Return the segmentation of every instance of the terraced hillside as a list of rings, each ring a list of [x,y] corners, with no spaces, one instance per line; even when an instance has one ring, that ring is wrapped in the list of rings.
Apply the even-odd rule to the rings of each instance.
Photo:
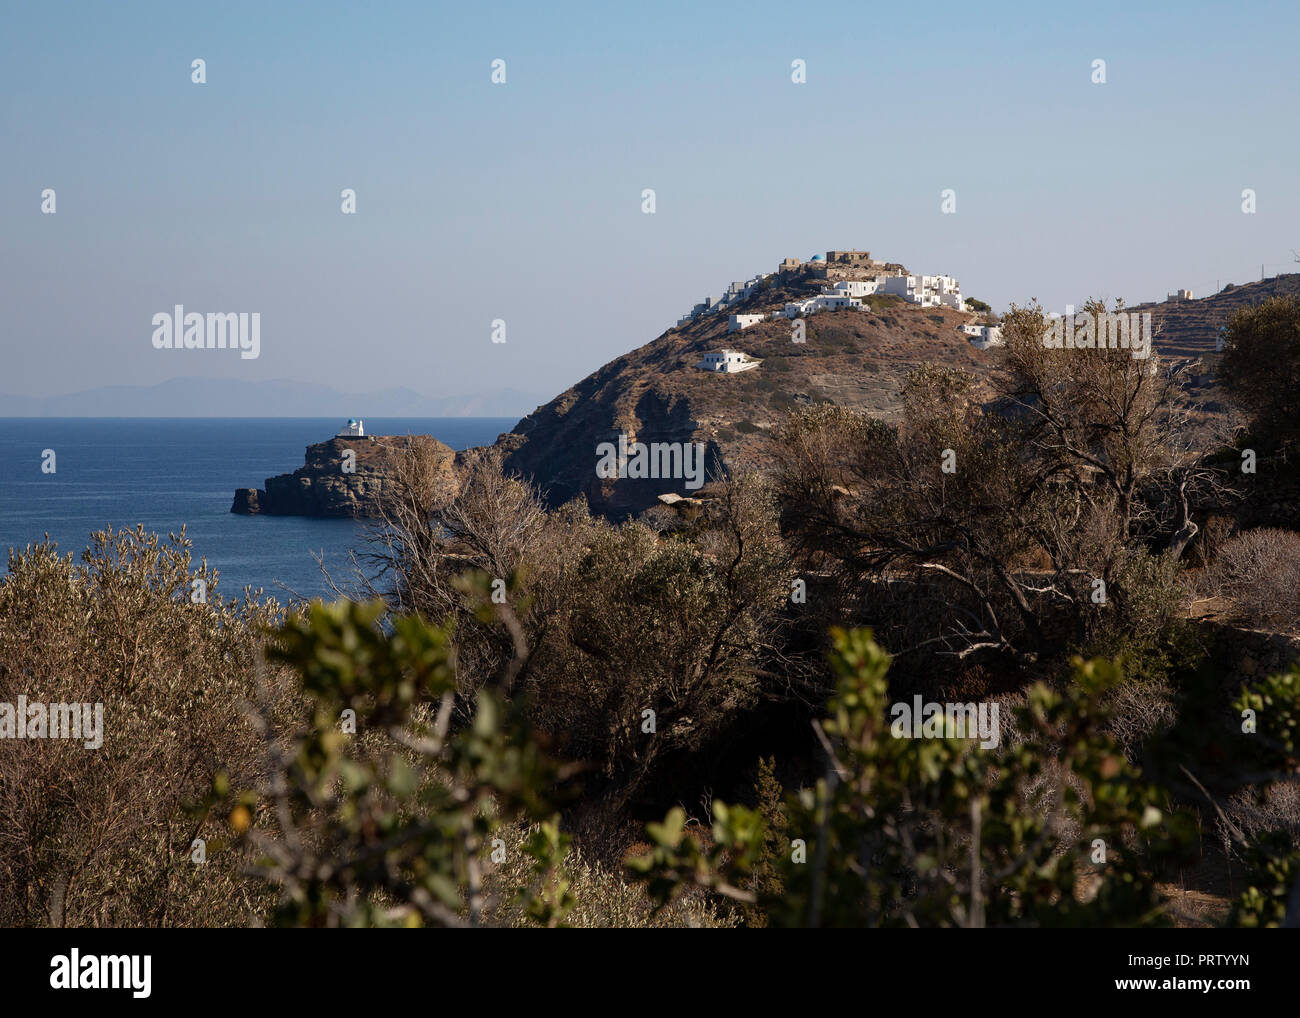
[[[1155,345],[1160,354],[1173,358],[1200,357],[1214,352],[1218,331],[1238,307],[1260,302],[1278,294],[1300,294],[1300,273],[1289,273],[1255,282],[1227,288],[1211,296],[1199,299],[1141,304],[1128,309],[1135,312],[1151,312]]]

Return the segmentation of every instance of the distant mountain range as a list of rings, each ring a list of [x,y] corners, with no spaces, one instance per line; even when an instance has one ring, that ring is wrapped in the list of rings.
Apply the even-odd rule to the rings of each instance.
[[[471,417],[523,417],[546,400],[546,396],[509,389],[431,398],[403,386],[364,393],[344,393],[327,386],[280,380],[249,382],[231,379],[186,377],[151,385],[113,385],[52,397],[32,397],[0,393],[0,417]]]

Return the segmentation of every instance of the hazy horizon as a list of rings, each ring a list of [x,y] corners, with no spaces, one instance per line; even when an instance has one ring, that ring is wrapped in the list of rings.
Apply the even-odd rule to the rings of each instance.
[[[22,396],[0,390],[0,418],[152,418],[156,417],[261,418],[384,416],[443,418],[521,418],[552,397],[505,388],[490,392],[432,396],[404,385],[363,392],[348,392],[326,385],[284,379],[250,380],[180,376],[150,385],[114,384],[43,397]]]

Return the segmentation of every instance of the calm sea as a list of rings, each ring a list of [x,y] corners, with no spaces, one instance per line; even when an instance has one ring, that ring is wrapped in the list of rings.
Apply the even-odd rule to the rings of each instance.
[[[293,471],[302,465],[306,446],[332,437],[344,423],[338,419],[113,419],[0,419],[0,572],[7,571],[7,549],[39,542],[47,532],[63,552],[81,553],[91,532],[110,524],[115,528],[141,525],[164,536],[185,526],[195,561],[204,556],[219,573],[218,593],[236,597],[244,586],[259,587],[283,601],[289,590],[305,596],[329,595],[313,553],[337,576],[349,573],[349,550],[360,546],[365,524],[360,521],[233,515],[229,510],[236,487],[263,487],[266,477]],[[365,418],[368,434],[430,434],[457,450],[490,443],[517,423],[513,418]],[[55,450],[55,473],[42,473],[44,450]]]

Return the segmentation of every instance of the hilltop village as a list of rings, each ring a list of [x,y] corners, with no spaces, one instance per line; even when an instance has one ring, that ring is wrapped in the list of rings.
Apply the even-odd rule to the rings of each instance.
[[[802,318],[821,311],[863,309],[865,299],[875,295],[891,295],[920,307],[948,307],[960,312],[970,312],[956,279],[947,275],[914,275],[900,264],[873,259],[869,251],[829,250],[824,255],[816,254],[806,263],[794,258],[785,258],[773,273],[761,274],[744,281],[732,282],[719,297],[707,297],[676,322],[680,328],[706,315],[728,312],[728,332],[739,332],[766,320]],[[797,282],[805,284],[813,280],[821,283],[820,293],[783,302],[779,309],[740,312],[738,308],[762,302],[762,294],[779,292]],[[971,344],[981,350],[1003,343],[999,327],[971,322],[959,328]],[[722,359],[696,365],[703,370],[733,372],[755,366],[750,361],[726,357],[735,351],[722,351]]]

